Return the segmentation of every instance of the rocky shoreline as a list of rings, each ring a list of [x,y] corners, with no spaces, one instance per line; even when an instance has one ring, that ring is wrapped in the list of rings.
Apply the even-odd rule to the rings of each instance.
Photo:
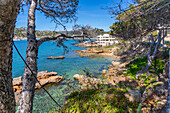
[[[123,45],[119,45],[111,48],[101,48],[95,47],[91,48],[87,48],[87,50],[78,50],[74,52],[76,52],[82,57],[96,57],[95,55],[103,56],[108,57],[108,56],[116,59],[121,62],[112,61],[112,65],[108,65],[108,70],[103,70],[102,72],[103,78],[102,79],[89,77],[85,75],[81,75],[77,74],[72,77],[80,82],[78,83],[81,84],[85,90],[89,88],[91,89],[96,88],[94,89],[98,88],[98,84],[101,84],[108,85],[111,87],[116,87],[124,89],[128,91],[124,94],[124,97],[126,97],[128,101],[136,102],[141,105],[141,111],[144,112],[148,112],[152,109],[153,109],[162,113],[165,112],[164,109],[165,106],[167,101],[168,91],[167,82],[169,69],[168,71],[168,66],[165,66],[163,73],[158,76],[156,76],[156,81],[153,82],[155,83],[151,83],[153,75],[155,78],[154,74],[150,73],[151,74],[148,73],[151,78],[151,80],[148,80],[149,84],[146,88],[144,81],[147,77],[143,80],[144,79],[141,80],[137,78],[136,79],[132,78],[129,74],[127,77],[126,72],[130,69],[126,67],[127,64],[131,64],[135,57],[143,57],[146,55],[142,54],[142,55],[140,54],[148,49],[142,46],[140,51],[134,52],[134,47],[130,45],[126,45],[125,48]],[[77,46],[83,46],[84,48],[84,45],[80,43],[81,44],[77,44]],[[137,54],[140,53],[139,55]]]
[[[37,79],[40,83],[41,84],[37,83],[35,85],[35,89],[39,89],[48,84],[53,83],[59,83],[63,80],[65,79],[61,76],[56,74],[58,73],[56,72],[52,72],[44,71],[40,71],[42,72],[38,72],[37,77]],[[22,79],[21,81],[22,76],[18,77],[13,79],[13,86],[15,97],[16,105],[18,104],[19,96],[22,89]]]
[[[90,57],[94,55],[105,56],[113,57],[113,52],[105,50],[97,50],[93,48],[87,48],[87,50],[78,50],[74,51],[80,54],[79,55],[82,57]]]
[[[153,84],[148,86],[144,91],[141,91],[142,87],[145,87],[142,85],[144,85],[142,81],[134,79],[131,79],[130,76],[128,76],[124,75],[124,73],[127,69],[126,70],[126,65],[130,63],[130,61],[124,62],[125,63],[117,62],[113,61],[112,63],[113,64],[108,66],[109,69],[107,70],[103,70],[102,73],[103,77],[104,75],[104,79],[101,79],[88,77],[84,75],[79,75],[77,74],[72,77],[80,82],[78,83],[81,84],[83,87],[83,89],[92,88],[97,88],[97,84],[102,84],[109,85],[112,87],[123,87],[121,86],[129,88],[125,94],[124,95],[129,101],[141,103],[142,106],[141,111],[145,112],[146,111],[150,111],[150,109],[154,109],[157,111],[161,111],[161,113],[165,112],[164,109],[165,106],[167,101],[168,91],[167,82],[168,78],[168,74],[169,70],[168,65],[165,65],[165,67],[163,71],[163,74],[159,75],[160,76],[156,78],[157,80]],[[153,105],[153,108],[151,108],[151,105]],[[139,87],[141,87],[140,91],[139,88]]]

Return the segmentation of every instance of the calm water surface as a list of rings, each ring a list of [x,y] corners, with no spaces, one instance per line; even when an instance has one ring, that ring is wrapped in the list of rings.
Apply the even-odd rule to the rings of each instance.
[[[70,79],[73,79],[73,75],[78,73],[79,74],[81,73],[81,69],[83,69],[88,68],[93,74],[93,75],[97,77],[100,76],[101,72],[103,69],[107,69],[107,65],[110,65],[112,60],[114,60],[113,58],[99,57],[95,58],[81,57],[76,53],[73,51],[78,50],[83,50],[87,48],[85,48],[74,46],[70,43],[75,43],[75,41],[73,40],[69,40],[64,43],[68,48],[69,52],[64,54],[64,50],[61,46],[61,48],[57,47],[55,42],[46,42],[41,45],[38,52],[38,72],[42,71],[46,71],[46,70],[50,72],[52,71],[56,72],[60,75],[63,75],[64,73],[68,74]],[[56,107],[57,107],[43,90],[37,90],[34,99],[34,113],[41,113],[48,112],[51,108]],[[64,97],[68,95],[69,91],[65,84],[62,84],[58,86],[54,85],[45,88],[47,88],[47,89],[57,101],[58,102],[62,105],[63,105],[64,101]],[[12,69],[13,74],[13,78],[17,77],[22,76],[22,75],[24,71],[24,66],[25,66],[18,54],[17,54],[15,48],[13,51],[13,71]],[[16,41],[14,42],[23,56],[24,56],[25,59],[27,43],[25,39],[21,41]],[[48,56],[65,56],[65,59],[46,59],[46,57],[50,57]]]

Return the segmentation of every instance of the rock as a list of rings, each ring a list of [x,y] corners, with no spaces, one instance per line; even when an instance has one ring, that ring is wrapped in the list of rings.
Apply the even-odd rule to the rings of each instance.
[[[75,50],[75,52],[80,53],[81,53],[81,50]]]
[[[91,57],[93,55],[108,56],[110,57],[111,56],[112,58],[113,54],[111,51],[102,50],[100,50],[93,48],[87,48],[87,50],[78,50],[74,51],[80,54],[79,55],[82,57],[88,56],[86,57]]]
[[[58,83],[63,80],[65,79],[61,76],[51,76],[49,79],[49,83]]]
[[[48,82],[49,84],[49,80],[47,79],[42,79],[38,81],[41,82],[39,83],[41,84],[37,83],[35,85],[36,90],[37,89],[41,88],[40,84],[42,85],[43,86],[47,84]]]
[[[98,50],[91,48],[86,49],[88,50],[81,50],[81,53],[95,53],[96,54],[104,52],[101,50]],[[74,52],[79,52],[80,54],[80,51],[76,51]]]
[[[77,43],[79,44],[75,44],[75,46],[83,46],[84,48],[84,43]]]
[[[107,79],[111,82],[115,84],[119,83],[120,82],[125,81],[129,79],[128,76],[115,76],[111,75],[113,76],[108,76],[108,78]]]
[[[106,74],[107,72],[107,70],[102,70],[102,74]]]
[[[23,76],[21,76],[17,78],[13,78],[13,84],[14,86],[18,86],[22,84],[21,77]]]
[[[126,63],[122,63],[119,67],[122,68],[126,67],[127,64],[129,64],[129,62],[124,62]]]
[[[50,76],[50,77],[45,79],[41,79],[39,80],[41,85],[43,86],[47,84],[54,83],[58,83],[64,79],[62,76]],[[40,83],[36,83],[35,88],[38,89],[42,87],[38,84]]]
[[[20,94],[20,92],[15,92],[14,94],[15,96],[15,100],[17,106],[18,104]]]
[[[97,50],[93,49],[92,48],[91,53],[97,53],[95,54],[102,53],[104,52],[101,50]]]
[[[56,76],[57,74],[57,72],[53,72],[41,71],[42,72],[38,72],[37,77],[38,81],[40,79],[45,79],[50,77],[51,76]]]
[[[129,90],[127,91],[129,92],[124,94],[126,98],[130,99],[128,100],[133,102],[135,102],[133,101],[140,102],[141,100],[141,94],[140,93],[133,90]]]
[[[46,75],[48,75],[51,76],[49,75],[53,76],[57,75],[57,72],[50,72]]]
[[[35,89],[37,89],[41,88],[41,87],[51,83],[58,83],[62,81],[63,80],[65,79],[61,76],[57,75],[57,72],[53,72],[41,71],[43,72],[39,72],[37,75],[37,79],[40,83],[41,85],[40,87],[39,83],[36,83],[35,85]],[[13,86],[15,97],[16,103],[18,103],[19,95],[22,89],[22,84],[21,77],[17,77],[19,78],[14,78],[13,81]]]
[[[115,66],[120,66],[120,62],[118,62],[112,61],[112,65]]]
[[[89,88],[97,87],[97,84],[109,84],[109,82],[108,81],[95,78],[88,77],[84,75],[82,75],[76,74],[72,77],[80,82],[78,83],[84,86],[83,87],[84,89]]]
[[[58,56],[60,57],[48,57],[45,59],[64,59],[66,57],[62,56]]]
[[[103,50],[103,53],[111,53],[113,52],[109,51]]]
[[[79,81],[81,81],[88,76],[76,74],[72,77],[75,79]]]
[[[108,68],[112,68],[114,66],[110,65],[107,65]]]

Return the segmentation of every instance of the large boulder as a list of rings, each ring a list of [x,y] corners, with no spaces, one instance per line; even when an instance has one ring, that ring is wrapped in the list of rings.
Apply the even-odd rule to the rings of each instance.
[[[120,82],[124,82],[130,79],[129,78],[128,76],[122,76],[124,75],[119,76],[115,76],[111,75],[112,76],[108,76],[107,80],[108,78],[108,82],[109,80],[111,84],[112,83],[114,85],[119,83]]]
[[[23,76],[21,76],[17,78],[13,78],[13,84],[14,86],[18,86],[22,84],[21,77]]]
[[[112,65],[115,66],[120,66],[120,62],[118,62],[112,61]]]
[[[125,93],[125,97],[129,99],[129,101],[134,102],[134,101],[139,102],[141,101],[141,93],[137,92],[133,90],[128,90],[128,93]]]
[[[88,88],[92,88],[97,87],[97,84],[108,84],[110,83],[106,80],[103,80],[95,78],[88,77],[84,75],[82,75],[76,74],[72,77],[80,82],[78,83],[84,86],[83,87],[84,89]]]
[[[83,75],[75,74],[73,77],[75,79],[79,81],[85,80],[83,79],[87,77],[88,76]]]
[[[44,71],[40,71],[42,72],[38,72],[37,75],[37,79],[46,79],[52,76],[56,76],[57,74],[57,72],[52,72]]]
[[[102,70],[102,74],[106,74],[107,72],[107,70]]]

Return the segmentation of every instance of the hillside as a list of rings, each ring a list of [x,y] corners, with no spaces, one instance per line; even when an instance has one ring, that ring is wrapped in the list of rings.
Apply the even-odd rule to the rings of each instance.
[[[14,33],[14,40],[26,39],[27,35],[27,28],[26,27],[23,27],[19,28],[15,28]],[[44,37],[51,36],[55,35],[59,33],[66,33],[66,31],[59,31],[59,32],[47,30],[42,31],[36,30],[35,34],[37,38],[40,38]],[[71,33],[69,32],[68,32],[69,34]]]

